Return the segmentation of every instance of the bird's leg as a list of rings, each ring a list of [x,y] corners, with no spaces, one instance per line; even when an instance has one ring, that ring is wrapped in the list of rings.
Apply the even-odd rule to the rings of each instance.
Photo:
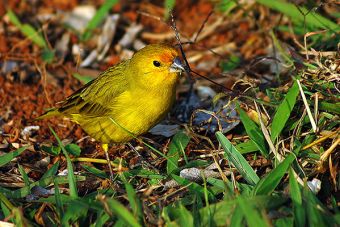
[[[109,168],[110,176],[110,180],[112,183],[114,179],[113,172],[110,159],[108,152],[109,149],[108,144],[102,144],[102,147],[104,151],[106,158]]]

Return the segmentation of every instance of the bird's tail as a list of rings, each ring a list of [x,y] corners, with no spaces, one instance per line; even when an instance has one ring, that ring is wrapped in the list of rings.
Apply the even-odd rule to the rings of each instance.
[[[34,119],[34,121],[39,120],[50,118],[56,116],[60,116],[61,114],[58,110],[58,108],[53,108],[49,110],[45,112],[45,113],[38,117]]]

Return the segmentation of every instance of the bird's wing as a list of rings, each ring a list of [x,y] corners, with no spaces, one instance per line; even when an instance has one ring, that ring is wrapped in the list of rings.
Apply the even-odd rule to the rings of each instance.
[[[125,68],[128,63],[129,62],[125,61],[121,63],[108,69],[99,75],[96,79],[91,81],[71,95],[66,100],[59,103],[60,105],[58,111],[66,115],[80,114],[80,115],[89,117],[104,116],[108,114],[112,111],[110,107],[114,105],[116,98],[120,95],[126,90],[128,85],[126,77]]]

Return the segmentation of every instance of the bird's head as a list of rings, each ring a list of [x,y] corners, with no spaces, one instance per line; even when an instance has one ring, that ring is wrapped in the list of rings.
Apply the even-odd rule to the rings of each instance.
[[[175,85],[178,80],[179,76],[181,72],[185,71],[184,66],[181,61],[178,53],[176,49],[171,46],[164,44],[151,44],[143,48],[134,54],[130,61],[130,65],[133,69],[133,78],[140,86],[151,88],[157,86],[171,86]]]

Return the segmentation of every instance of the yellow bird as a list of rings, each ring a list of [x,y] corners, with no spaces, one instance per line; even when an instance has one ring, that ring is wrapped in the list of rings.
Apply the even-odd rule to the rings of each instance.
[[[184,67],[175,48],[165,44],[152,44],[143,48],[134,54],[132,58],[109,68],[98,76],[96,79],[88,83],[63,101],[59,102],[57,107],[53,108],[36,119],[41,119],[56,116],[66,117],[77,123],[93,138],[102,143],[107,156],[108,144],[113,143],[123,143],[127,142],[133,138],[146,132],[160,121],[169,111],[175,99],[176,85],[179,79],[179,75],[184,71]]]

